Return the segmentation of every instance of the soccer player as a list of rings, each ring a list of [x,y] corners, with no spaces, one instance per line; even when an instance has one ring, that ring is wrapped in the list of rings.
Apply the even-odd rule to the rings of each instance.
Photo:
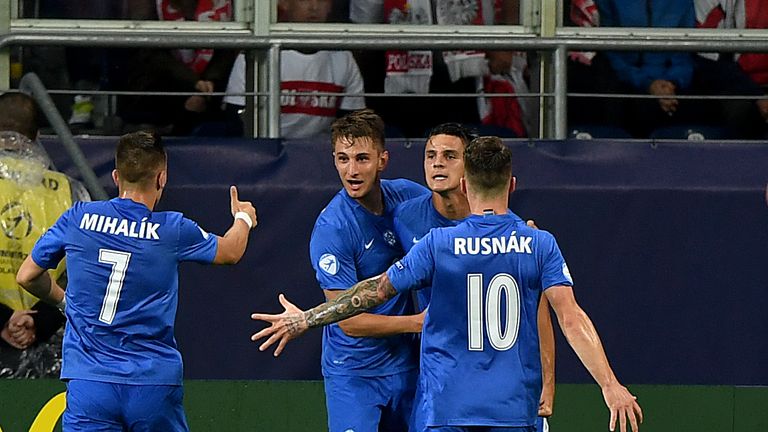
[[[406,253],[425,236],[432,228],[456,226],[471,213],[466,195],[461,190],[460,181],[464,174],[464,151],[472,136],[471,131],[457,123],[446,123],[437,126],[430,131],[425,147],[424,163],[425,181],[432,193],[411,199],[400,204],[395,210],[395,232]],[[555,390],[554,368],[555,356],[554,335],[549,307],[546,297],[541,298],[538,313],[538,324],[541,353],[543,386],[540,401],[536,432],[545,432],[546,417],[552,414]],[[416,292],[417,309],[422,312],[429,303],[432,287],[427,285]],[[421,410],[416,410],[414,421],[417,430],[423,429],[420,425],[422,421]],[[419,396],[417,391],[417,405]]]
[[[223,237],[210,234],[178,212],[153,212],[167,183],[167,156],[159,136],[144,131],[121,136],[117,148],[113,178],[118,187],[119,197],[106,201],[74,204],[39,240],[17,273],[17,282],[35,296],[57,306],[65,312],[68,322],[65,330],[61,378],[67,382],[67,407],[63,417],[63,431],[119,430],[188,431],[182,403],[182,361],[174,337],[174,325],[178,296],[178,264],[183,261],[220,264],[236,264],[245,252],[250,229],[256,225],[256,212],[251,203],[239,201],[236,186],[230,188],[230,206],[235,221]],[[70,281],[66,292],[49,276],[48,269],[53,269],[66,254]]]
[[[497,137],[482,137],[472,141],[465,151],[465,177],[461,188],[466,192],[472,215],[456,227],[433,229],[401,260],[393,264],[386,272],[357,284],[331,301],[304,312],[280,296],[285,311],[279,315],[253,314],[252,318],[271,322],[270,326],[253,335],[252,339],[268,338],[259,348],[263,350],[276,343],[275,355],[279,355],[287,342],[311,328],[335,322],[374,307],[398,294],[430,284],[434,287],[422,334],[421,378],[426,392],[428,431],[473,432],[530,431],[536,417],[541,378],[536,317],[537,306],[542,289],[555,311],[563,332],[583,363],[600,386],[610,413],[609,428],[614,431],[617,421],[622,432],[627,429],[627,420],[636,432],[642,419],[642,412],[633,395],[619,383],[608,362],[598,335],[591,321],[575,300],[569,271],[553,236],[549,232],[532,229],[508,209],[508,193],[514,189],[515,181],[511,171],[511,153]]]
[[[381,180],[381,174],[388,164],[388,154],[384,147],[384,123],[372,110],[361,110],[349,114],[333,122],[331,139],[335,166],[343,187],[332,199],[318,217],[310,240],[310,256],[319,284],[328,300],[336,298],[343,289],[386,270],[392,262],[402,257],[402,250],[394,234],[392,212],[398,203],[427,192],[422,186],[407,180]],[[418,345],[413,334],[421,331],[423,315],[415,316],[409,294],[395,296],[369,312],[327,327],[323,331],[322,367],[326,397],[329,431],[340,432],[351,430],[356,432],[405,431],[411,413],[418,373]]]

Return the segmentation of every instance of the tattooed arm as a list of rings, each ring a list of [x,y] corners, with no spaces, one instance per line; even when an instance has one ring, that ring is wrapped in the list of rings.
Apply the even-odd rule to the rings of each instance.
[[[356,315],[385,302],[397,293],[385,272],[384,273],[378,276],[364,280],[338,295],[335,299],[319,305],[307,311],[302,311],[290,302],[280,293],[279,300],[285,311],[280,314],[252,314],[251,319],[266,321],[272,325],[251,336],[251,340],[255,341],[264,338],[268,339],[259,346],[260,351],[264,351],[277,342],[278,344],[273,355],[278,356],[282,351],[287,342],[299,336],[311,328],[331,324]]]

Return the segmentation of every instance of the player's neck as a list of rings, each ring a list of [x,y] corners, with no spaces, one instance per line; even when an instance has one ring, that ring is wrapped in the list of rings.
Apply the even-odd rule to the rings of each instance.
[[[466,196],[458,189],[442,193],[433,192],[432,195],[433,204],[435,209],[439,214],[448,219],[455,220],[463,219],[470,215],[470,208]]]
[[[487,214],[489,210],[498,215],[507,213],[508,209],[508,197],[489,198],[473,197],[468,196],[469,204],[473,215],[482,215]]]
[[[370,212],[376,215],[382,215],[384,212],[384,204],[382,191],[380,183],[376,183],[371,189],[368,194],[360,198],[355,198],[356,201],[363,207]]]
[[[157,192],[150,192],[138,189],[127,188],[119,191],[119,197],[125,199],[129,199],[133,201],[145,205],[152,212],[157,201]]]

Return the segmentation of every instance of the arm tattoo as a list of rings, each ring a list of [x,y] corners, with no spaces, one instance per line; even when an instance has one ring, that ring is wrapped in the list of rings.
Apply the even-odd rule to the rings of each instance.
[[[362,281],[342,293],[338,297],[305,312],[305,316],[309,327],[316,327],[334,323],[361,313],[382,303],[391,298],[397,293],[385,273],[384,274]]]
[[[304,319],[304,315],[299,313],[299,316],[292,316],[286,319],[289,320],[285,324],[287,333],[292,336],[298,335],[307,329],[306,328],[302,328],[301,324]]]

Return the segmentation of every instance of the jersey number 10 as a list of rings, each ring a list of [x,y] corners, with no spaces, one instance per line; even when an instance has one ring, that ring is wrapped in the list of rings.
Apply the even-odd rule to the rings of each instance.
[[[504,273],[497,274],[491,279],[484,300],[483,295],[483,274],[467,274],[468,312],[468,350],[473,351],[483,351],[484,345],[483,331],[485,327],[490,344],[495,350],[502,351],[510,349],[517,341],[520,319],[520,291],[517,282],[511,275]],[[505,319],[502,324],[502,304],[504,307]]]

